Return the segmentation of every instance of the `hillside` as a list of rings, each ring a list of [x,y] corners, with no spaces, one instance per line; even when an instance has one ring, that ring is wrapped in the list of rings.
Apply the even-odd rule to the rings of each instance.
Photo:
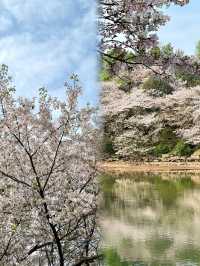
[[[152,78],[152,73],[141,68],[130,75],[134,85],[128,91],[121,87],[116,78],[102,83],[101,101],[103,122],[104,124],[104,151],[110,156],[126,159],[155,158],[163,156],[163,154],[171,154],[179,156],[190,156],[193,152],[199,148],[200,140],[200,86],[189,87],[182,82],[175,86],[173,86],[171,91],[160,91],[163,87],[162,83],[157,84]],[[168,85],[164,84],[164,88],[167,87]]]

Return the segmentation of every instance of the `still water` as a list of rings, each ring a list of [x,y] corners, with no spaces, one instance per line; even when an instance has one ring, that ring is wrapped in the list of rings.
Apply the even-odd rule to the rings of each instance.
[[[195,266],[200,265],[200,175],[186,174],[140,174],[136,173],[131,175],[113,176],[106,175],[102,177],[103,198],[101,218],[101,225],[104,239],[102,246],[105,256],[105,265],[109,266]]]

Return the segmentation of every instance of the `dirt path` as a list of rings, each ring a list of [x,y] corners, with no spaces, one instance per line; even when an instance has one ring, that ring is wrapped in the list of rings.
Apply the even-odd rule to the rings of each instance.
[[[101,171],[110,172],[121,173],[126,172],[130,173],[131,172],[178,172],[185,171],[189,172],[200,173],[200,162],[159,162],[137,163],[118,161],[114,161],[116,162],[100,162],[99,164],[99,168]]]

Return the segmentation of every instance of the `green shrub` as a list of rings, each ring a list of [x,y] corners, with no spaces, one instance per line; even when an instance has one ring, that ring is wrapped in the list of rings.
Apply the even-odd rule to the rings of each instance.
[[[183,71],[179,71],[176,73],[176,77],[180,79],[185,82],[186,82],[186,86],[189,87],[194,87],[198,85],[200,85],[200,75],[188,73]]]
[[[155,146],[153,151],[153,155],[154,155],[158,157],[162,155],[162,154],[166,154],[171,152],[174,148],[175,147],[178,140],[177,136],[176,135],[171,127],[166,127],[161,130],[158,135],[158,140]]]
[[[110,65],[104,57],[102,57],[101,60],[100,65],[99,80],[102,81],[108,81],[112,79],[111,71],[111,67]]]
[[[174,148],[172,152],[174,155],[181,156],[189,156],[193,153],[193,149],[189,144],[184,142],[183,140],[179,140]]]
[[[171,146],[167,144],[165,144],[159,143],[161,144],[157,144],[154,149],[153,151],[153,155],[155,155],[157,157],[161,156],[162,154],[166,154],[170,152],[171,150]]]
[[[156,97],[156,96],[160,97],[168,94],[172,94],[173,90],[174,90],[173,88],[167,81],[156,76],[152,76],[145,80],[142,86],[142,89],[147,92],[151,95]]]
[[[129,77],[123,77],[119,78],[119,77],[115,79],[116,83],[118,84],[119,88],[120,89],[126,92],[130,92],[131,89],[133,85],[133,83]]]
[[[160,58],[161,54],[161,49],[159,47],[155,47],[151,49],[150,52],[151,56],[156,60],[158,60]]]
[[[109,136],[105,135],[103,139],[102,148],[103,153],[111,156],[112,155],[116,154],[115,153],[112,140]]]
[[[156,60],[157,60],[161,57],[168,58],[172,56],[173,56],[174,52],[173,45],[172,47],[171,43],[169,43],[165,45],[160,47],[156,46],[158,47],[153,47],[150,51],[151,56]]]
[[[172,57],[171,56],[174,54],[174,50],[172,45],[170,44],[172,43],[169,43],[161,47],[161,55],[166,58]]]
[[[134,62],[132,61],[136,60],[137,56],[136,58],[136,55],[129,51],[126,51],[125,55],[124,56],[124,60],[129,63],[130,62]]]
[[[173,128],[172,128],[168,126],[164,127],[166,128],[161,129],[158,135],[158,145],[159,143],[166,144],[171,147],[169,148],[172,149],[173,149],[176,144],[178,140],[178,139],[175,133],[174,132]]]
[[[101,70],[100,73],[100,81],[108,81],[112,79],[112,77],[107,69],[105,69],[105,68]]]

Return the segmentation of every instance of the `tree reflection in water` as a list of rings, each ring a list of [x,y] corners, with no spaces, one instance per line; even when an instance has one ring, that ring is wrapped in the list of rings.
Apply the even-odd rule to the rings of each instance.
[[[200,185],[198,182],[200,176],[189,174],[140,174],[136,174],[116,176],[102,176],[103,197],[101,225],[103,230],[104,240],[103,246],[105,251],[105,264],[109,266],[127,266],[131,265],[138,266],[146,266],[191,265],[195,266],[200,264],[200,244],[199,240],[200,230]]]

